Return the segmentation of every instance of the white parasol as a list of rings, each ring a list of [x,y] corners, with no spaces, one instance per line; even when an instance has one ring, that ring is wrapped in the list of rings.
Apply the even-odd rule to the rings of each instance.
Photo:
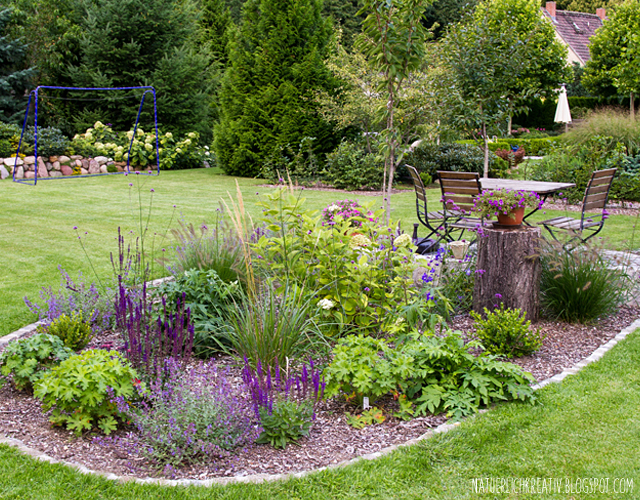
[[[555,115],[554,121],[558,123],[565,123],[565,133],[567,129],[567,124],[572,121],[570,110],[567,97],[565,85],[563,84],[559,94],[557,107]]]

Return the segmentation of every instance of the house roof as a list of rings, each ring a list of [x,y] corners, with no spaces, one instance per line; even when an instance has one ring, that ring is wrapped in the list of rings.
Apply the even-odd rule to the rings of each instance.
[[[547,10],[543,8],[543,12],[552,22],[558,34],[565,42],[582,60],[584,65],[590,58],[589,47],[589,38],[595,34],[596,29],[602,26],[602,21],[598,15],[594,14],[578,12],[556,10],[554,19]]]

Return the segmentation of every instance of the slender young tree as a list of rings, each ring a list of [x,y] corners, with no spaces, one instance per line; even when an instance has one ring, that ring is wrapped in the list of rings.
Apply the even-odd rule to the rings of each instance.
[[[426,51],[426,41],[429,33],[423,26],[421,22],[426,7],[431,1],[415,0],[364,0],[364,6],[361,12],[367,14],[363,27],[363,32],[356,42],[356,46],[367,58],[374,69],[380,73],[381,79],[378,90],[384,93],[386,101],[383,111],[386,123],[384,134],[386,140],[383,191],[386,191],[385,203],[386,221],[389,225],[391,212],[391,195],[396,162],[396,150],[400,142],[399,130],[394,120],[400,91],[407,78],[422,65]]]

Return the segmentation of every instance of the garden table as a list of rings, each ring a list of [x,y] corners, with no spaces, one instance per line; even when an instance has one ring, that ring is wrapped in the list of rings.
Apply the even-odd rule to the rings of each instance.
[[[533,181],[513,179],[480,178],[480,183],[483,190],[488,189],[506,189],[528,191],[537,193],[544,202],[550,194],[553,194],[569,188],[575,187],[574,183],[553,182]],[[536,207],[524,216],[525,220],[540,208]]]

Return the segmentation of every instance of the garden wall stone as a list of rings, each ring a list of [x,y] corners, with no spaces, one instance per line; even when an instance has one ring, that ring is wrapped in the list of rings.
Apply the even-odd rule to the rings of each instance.
[[[94,158],[85,158],[79,155],[73,155],[69,156],[61,155],[62,156],[38,157],[36,162],[35,156],[27,156],[16,161],[15,157],[7,158],[0,158],[0,179],[13,178],[13,171],[16,170],[15,177],[19,179],[27,178],[34,179],[36,167],[38,178],[58,177],[78,175],[101,174],[109,173],[109,166],[115,166],[117,172],[124,172],[126,168],[126,162],[116,162],[109,158],[102,156],[98,156]]]

